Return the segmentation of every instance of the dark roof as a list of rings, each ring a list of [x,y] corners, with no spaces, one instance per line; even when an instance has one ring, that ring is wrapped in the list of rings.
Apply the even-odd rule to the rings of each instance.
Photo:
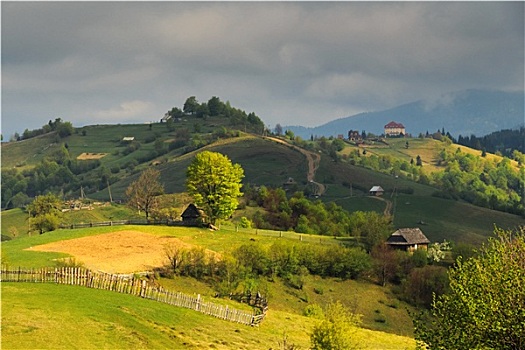
[[[189,219],[193,218],[197,218],[201,217],[201,213],[199,209],[193,204],[189,204],[188,206],[181,215],[182,218],[189,218]]]
[[[404,125],[400,123],[397,123],[393,121],[391,121],[391,122],[385,125],[384,128],[404,128]]]
[[[428,239],[419,228],[401,228],[394,232],[387,240],[387,244],[394,245],[403,245],[424,244],[429,244],[430,242]]]

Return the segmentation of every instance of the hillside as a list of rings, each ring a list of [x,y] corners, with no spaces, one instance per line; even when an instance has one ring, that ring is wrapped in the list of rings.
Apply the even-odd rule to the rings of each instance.
[[[418,133],[434,132],[445,128],[456,138],[460,135],[467,136],[474,134],[479,136],[503,129],[515,128],[523,125],[524,107],[524,93],[481,90],[467,90],[458,92],[445,94],[439,98],[432,101],[418,101],[399,106],[383,111],[377,111],[359,114],[331,121],[317,127],[307,128],[300,126],[283,126],[284,130],[288,129],[304,139],[309,139],[311,135],[318,136],[336,136],[340,134],[346,135],[349,130],[363,130],[379,135],[383,133],[383,126],[392,121],[400,122],[405,125],[407,132],[417,137]]]
[[[44,157],[53,158],[58,150],[67,142],[69,158],[80,165],[96,162],[94,168],[81,175],[73,177],[68,184],[57,187],[68,198],[78,198],[82,189],[90,200],[108,201],[111,193],[113,201],[125,200],[124,192],[128,185],[137,178],[141,170],[154,164],[160,171],[166,193],[177,193],[185,190],[185,171],[195,152],[205,148],[226,154],[232,161],[241,165],[245,172],[244,183],[253,185],[282,186],[290,177],[297,183],[292,190],[312,191],[308,176],[309,166],[305,155],[285,143],[278,143],[250,134],[238,133],[236,137],[227,136],[228,119],[219,117],[206,119],[191,117],[179,121],[171,131],[163,124],[154,124],[89,126],[58,142],[55,135],[45,135],[22,141],[2,145],[2,164],[3,194],[24,186],[32,189],[35,178],[21,178],[20,172],[36,168],[41,173],[51,170],[42,167]],[[315,173],[314,181],[323,185],[325,191],[319,199],[325,202],[333,201],[349,211],[370,210],[383,213],[390,202],[393,209],[395,227],[418,226],[434,240],[448,239],[454,241],[478,244],[491,234],[494,225],[511,228],[524,223],[523,218],[483,208],[476,207],[464,202],[446,200],[432,196],[438,189],[411,180],[408,174],[398,177],[353,165],[348,161],[335,162],[313,141],[300,146],[321,155],[321,160]],[[367,156],[389,156],[400,161],[408,162],[420,154],[423,164],[422,171],[428,174],[434,171],[441,171],[445,168],[437,164],[440,152],[445,148],[454,151],[459,147],[462,152],[479,155],[479,151],[456,145],[447,145],[436,140],[414,138],[409,140],[409,148],[405,147],[406,139],[389,139],[389,144],[376,143],[366,144]],[[11,226],[21,233],[26,232],[27,221],[12,223],[10,212],[3,212],[2,233],[8,236]],[[384,202],[368,196],[368,189],[379,184],[387,191]],[[338,154],[344,159],[363,147],[347,144]],[[130,146],[122,142],[122,138],[131,135],[140,146],[132,152],[124,152]],[[65,219],[69,221],[97,221],[97,216],[82,217]],[[248,207],[234,216],[250,215],[254,212]],[[190,139],[184,143],[177,143],[177,138],[189,134]],[[485,159],[498,161],[502,158],[489,153]],[[85,155],[95,157],[99,160],[77,160]],[[8,176],[11,172],[19,173],[11,181]],[[123,214],[109,214],[102,217],[116,217]],[[50,173],[46,178],[53,179],[57,176]],[[464,212],[464,216],[453,215],[459,211]],[[511,165],[517,169],[518,164],[512,160]],[[406,203],[418,203],[417,207]],[[156,152],[161,146],[163,152]]]
[[[112,324],[116,332],[114,336],[104,332],[93,334],[94,341],[125,342],[145,341],[152,346],[157,343],[166,342],[172,337],[175,345],[186,342],[200,348],[214,348],[213,343],[220,348],[244,348],[265,349],[276,346],[278,341],[282,341],[283,331],[290,340],[305,349],[309,341],[309,330],[317,320],[303,316],[304,309],[311,304],[324,305],[333,300],[339,300],[363,316],[363,328],[358,333],[360,338],[371,338],[365,343],[371,348],[383,348],[402,349],[412,345],[410,319],[406,309],[411,307],[395,298],[388,288],[384,288],[363,280],[343,280],[323,277],[307,276],[301,291],[275,278],[264,281],[266,292],[270,299],[271,310],[263,323],[256,329],[227,322],[186,310],[111,292],[59,285],[38,285],[2,283],[2,304],[17,305],[17,315],[7,312],[2,314],[2,323],[12,325],[3,330],[2,342],[5,347],[17,339],[32,348],[42,346],[42,340],[49,336],[55,321],[60,316],[75,318],[73,325],[78,325],[86,317],[88,330],[100,323]],[[115,234],[140,235],[149,238],[151,245],[158,240],[179,241],[190,247],[199,246],[221,253],[255,240],[264,245],[270,245],[279,240],[302,245],[318,245],[319,243],[300,242],[297,238],[281,238],[224,230],[217,232],[193,228],[128,226],[121,228],[110,227],[73,230],[62,230],[39,236],[26,237],[7,242],[2,245],[3,262],[12,266],[33,267],[52,266],[55,259],[66,256],[60,249],[50,252],[37,248],[49,244],[65,244],[74,240],[82,241],[85,248],[106,240]],[[138,247],[130,246],[120,238],[111,245],[121,247],[121,251],[107,255],[103,249],[91,251],[89,264],[95,263],[97,268],[122,265],[122,260],[131,259],[136,263],[141,261],[151,264],[151,254],[162,255],[162,252],[148,252],[137,258],[128,253]],[[235,307],[241,307],[232,301],[214,298],[215,291],[205,283],[188,277],[169,278],[157,281],[170,290],[201,294],[203,298]],[[65,299],[50,317],[44,317],[33,310],[47,310],[54,302],[56,297]],[[44,297],[32,298],[26,294],[38,287]],[[157,327],[169,321],[174,333],[167,328],[160,332]],[[66,336],[56,340],[56,345],[71,342],[71,338]],[[41,321],[35,328],[29,327],[35,316]],[[229,337],[228,344],[220,344],[231,331],[235,338]],[[26,335],[18,334],[17,329],[31,328]],[[143,307],[150,308],[156,312],[140,313]],[[117,338],[121,331],[128,335],[125,340]],[[203,331],[201,336],[191,330],[197,327]],[[382,321],[375,321],[380,315]],[[78,261],[80,255],[74,254]],[[156,335],[156,340],[149,338]],[[108,308],[114,312],[108,313]]]

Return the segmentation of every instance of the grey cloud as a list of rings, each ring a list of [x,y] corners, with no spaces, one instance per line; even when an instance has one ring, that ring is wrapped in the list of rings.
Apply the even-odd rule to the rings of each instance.
[[[154,2],[2,2],[2,46],[3,134],[38,127],[57,114],[75,123],[89,123],[95,115],[107,118],[151,119],[175,105],[181,106],[187,96],[195,95],[201,101],[216,95],[241,108],[256,112],[267,123],[318,125],[332,119],[362,111],[377,110],[455,90],[471,88],[523,89],[523,33],[523,2],[488,3],[478,2],[444,3],[424,2]]]

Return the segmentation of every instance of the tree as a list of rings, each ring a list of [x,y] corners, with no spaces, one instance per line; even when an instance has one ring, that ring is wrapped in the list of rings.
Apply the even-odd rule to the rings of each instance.
[[[274,130],[276,135],[279,136],[281,136],[283,132],[283,128],[282,128],[281,124],[277,123]]]
[[[139,179],[130,184],[126,190],[126,196],[128,199],[128,206],[134,209],[143,210],[148,220],[150,214],[158,205],[158,200],[157,196],[163,194],[164,190],[163,186],[159,181],[160,173],[158,170],[149,168],[141,173]]]
[[[56,130],[59,136],[62,138],[66,137],[73,134],[74,130],[73,126],[71,122],[61,122],[56,125]]]
[[[224,104],[218,97],[214,96],[208,101],[208,103],[207,104],[210,116],[217,116],[221,114],[222,114],[225,108]]]
[[[188,97],[184,104],[183,109],[184,113],[191,114],[195,114],[197,111],[198,106],[199,108],[199,104],[195,96]]]
[[[354,314],[345,309],[339,301],[334,303],[329,304],[325,313],[324,319],[314,327],[310,336],[311,344],[311,348],[314,350],[344,350],[357,348],[358,341],[352,338],[357,327],[360,323],[360,319],[359,315]]]
[[[30,224],[33,229],[38,230],[40,234],[42,234],[47,231],[52,231],[58,228],[59,223],[60,205],[60,199],[56,196],[52,194],[47,194],[45,195],[37,196],[27,207],[30,219]]]
[[[456,267],[449,272],[450,291],[434,300],[431,311],[432,317],[429,322],[420,315],[414,319],[416,339],[424,349],[525,349],[525,293],[523,282],[525,271],[525,226],[513,232],[495,228],[496,237],[490,239],[488,244],[482,248],[480,254],[465,261],[458,259]]]
[[[422,166],[422,160],[420,156],[418,155],[417,154],[416,161],[416,166]]]
[[[205,151],[196,155],[187,170],[187,180],[186,184],[188,191],[193,197],[197,206],[204,210],[208,217],[209,223],[214,224],[219,219],[228,219],[238,206],[238,199],[242,194],[240,190],[242,186],[241,181],[244,176],[244,172],[240,165],[232,163],[228,157],[216,152]]]

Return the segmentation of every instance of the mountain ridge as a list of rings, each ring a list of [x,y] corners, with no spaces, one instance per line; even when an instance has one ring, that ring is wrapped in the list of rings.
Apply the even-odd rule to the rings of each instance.
[[[525,125],[524,114],[525,95],[523,91],[509,92],[494,90],[471,89],[443,94],[436,99],[419,100],[381,111],[359,113],[351,116],[336,119],[316,127],[305,127],[298,125],[284,126],[283,130],[290,130],[296,135],[306,139],[312,136],[336,136],[343,133],[344,137],[350,129],[378,134],[383,133],[383,126],[391,121],[403,123],[410,134],[416,136],[427,131],[434,132],[443,128],[451,133],[454,137],[471,135],[482,136],[499,130],[516,128]]]

